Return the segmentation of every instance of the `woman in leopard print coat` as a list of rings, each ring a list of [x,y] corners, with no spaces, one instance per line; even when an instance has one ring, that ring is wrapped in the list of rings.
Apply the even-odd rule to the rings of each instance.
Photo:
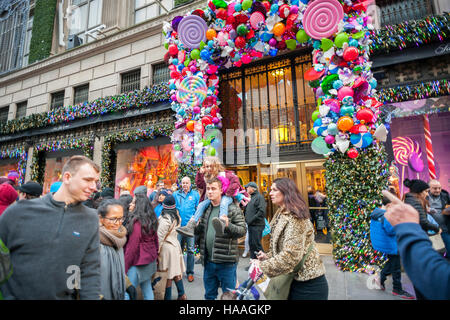
[[[258,254],[259,265],[264,274],[269,277],[273,277],[291,272],[302,259],[312,244],[311,250],[305,261],[303,268],[295,277],[290,289],[289,300],[324,300],[328,299],[328,284],[325,275],[325,269],[314,241],[314,231],[313,226],[310,220],[309,211],[294,181],[287,178],[281,178],[275,180],[272,185],[270,195],[272,202],[279,207],[271,222],[271,234],[270,249],[267,254],[262,252]]]

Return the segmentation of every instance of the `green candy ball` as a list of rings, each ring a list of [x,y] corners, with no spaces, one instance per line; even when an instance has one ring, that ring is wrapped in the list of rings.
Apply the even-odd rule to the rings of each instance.
[[[242,9],[245,10],[249,10],[247,9],[251,8],[253,1],[251,0],[244,0],[242,3]]]
[[[297,32],[296,37],[297,41],[301,42],[299,43],[304,43],[308,41],[310,38],[305,31],[306,30],[301,29]]]
[[[193,60],[196,60],[200,58],[200,51],[197,49],[195,49],[191,51],[190,56]]]
[[[349,40],[348,34],[344,33],[339,33],[336,37],[334,41],[335,45],[339,48],[342,48],[344,43],[348,42]]]
[[[237,28],[236,30],[239,36],[243,36],[248,35],[246,34],[250,31],[246,28],[248,27],[244,24],[240,24]]]

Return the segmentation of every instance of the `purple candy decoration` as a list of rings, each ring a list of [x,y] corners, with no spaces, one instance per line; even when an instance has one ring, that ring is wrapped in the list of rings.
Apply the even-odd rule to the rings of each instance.
[[[412,152],[409,157],[408,161],[409,167],[413,170],[417,172],[422,172],[424,168],[424,164],[422,160],[419,155],[415,152]]]
[[[206,37],[207,25],[205,21],[200,17],[196,15],[185,16],[179,23],[178,26],[178,33],[179,39],[183,45],[187,48],[194,49],[199,47],[201,41],[206,42]]]
[[[177,16],[173,18],[172,23],[172,27],[174,31],[177,31],[178,30],[178,26],[180,22],[183,18],[182,16]]]

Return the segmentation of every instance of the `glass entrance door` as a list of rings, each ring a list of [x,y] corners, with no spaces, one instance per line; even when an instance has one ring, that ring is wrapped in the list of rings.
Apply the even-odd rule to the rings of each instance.
[[[305,162],[301,164],[303,174],[304,174],[301,185],[301,192],[307,197],[307,201],[312,219],[316,232],[316,242],[330,243],[330,237],[328,233],[328,223],[329,225],[327,198],[325,187],[325,170],[323,166],[324,160],[319,161]]]

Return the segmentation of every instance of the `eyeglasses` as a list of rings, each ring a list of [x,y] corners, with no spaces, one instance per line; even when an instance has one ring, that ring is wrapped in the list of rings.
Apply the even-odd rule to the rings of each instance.
[[[115,224],[118,223],[122,223],[124,220],[123,216],[122,218],[105,218],[107,217],[103,218],[104,219],[106,219]]]

